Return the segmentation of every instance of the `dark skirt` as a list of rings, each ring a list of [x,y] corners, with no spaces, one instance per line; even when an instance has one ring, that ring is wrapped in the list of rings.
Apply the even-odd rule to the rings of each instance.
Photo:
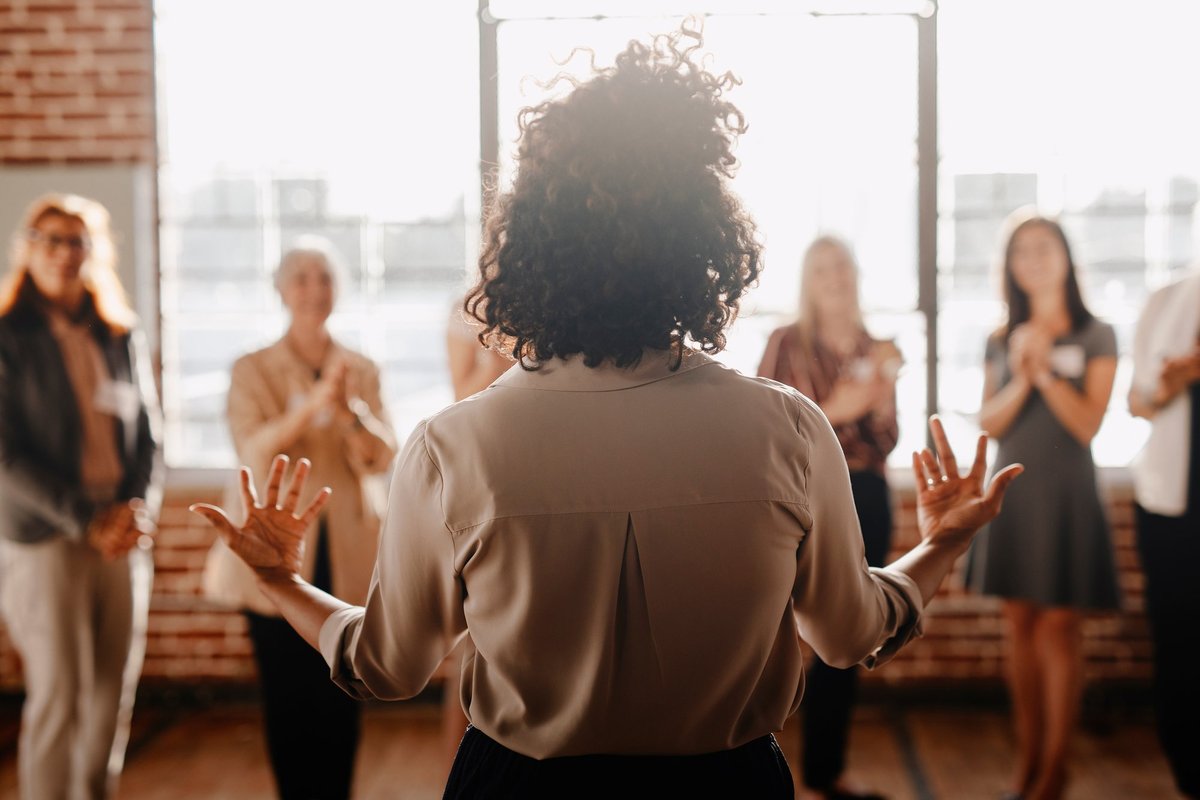
[[[676,797],[685,796],[791,800],[795,794],[790,769],[773,736],[769,734],[732,750],[698,755],[590,755],[561,757],[539,760],[513,752],[471,725],[460,744],[443,797],[448,800],[492,800],[558,798]]]

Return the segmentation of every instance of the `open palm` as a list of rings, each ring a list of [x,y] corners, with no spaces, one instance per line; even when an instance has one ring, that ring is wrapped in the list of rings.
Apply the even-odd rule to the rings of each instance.
[[[938,457],[927,449],[913,455],[913,468],[916,484],[918,526],[922,540],[965,546],[976,531],[999,513],[1006,488],[1025,468],[1020,464],[1009,465],[995,475],[985,490],[987,436],[979,436],[973,466],[966,476],[960,476],[957,462],[939,418],[935,416],[929,420]]]
[[[255,494],[251,469],[242,466],[240,473],[241,496],[246,510],[246,520],[240,527],[233,524],[224,510],[209,504],[194,504],[189,509],[209,520],[217,529],[227,546],[261,577],[289,577],[299,573],[303,554],[304,534],[332,494],[329,487],[322,488],[301,513],[297,509],[311,466],[307,459],[299,459],[281,501],[280,494],[288,464],[287,455],[277,455],[270,466],[265,502],[260,505]]]

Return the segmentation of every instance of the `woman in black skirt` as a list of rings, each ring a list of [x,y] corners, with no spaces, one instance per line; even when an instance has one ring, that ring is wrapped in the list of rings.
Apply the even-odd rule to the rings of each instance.
[[[343,603],[298,578],[299,531],[316,516],[329,493],[305,494],[306,460],[285,483],[286,458],[275,459],[260,506],[243,471],[248,521],[235,527],[217,507],[195,506],[258,574],[260,587],[297,631],[325,656],[335,682],[354,695],[395,699],[416,695],[452,647],[466,641],[459,691],[471,723],[449,777],[446,797],[710,796],[792,798],[792,775],[772,736],[798,706],[803,690],[802,636],[832,666],[882,663],[919,631],[922,609],[978,527],[993,515],[1018,466],[1001,473],[985,492],[982,448],[968,476],[961,478],[939,424],[933,426],[941,457],[914,453],[922,543],[888,569],[867,568],[846,466],[836,436],[817,407],[781,383],[742,376],[711,359],[760,267],[753,225],[728,188],[734,139],[746,126],[724,95],[737,81],[705,71],[694,54],[700,36],[687,30],[628,48],[569,96],[525,112],[515,186],[493,209],[481,262],[481,280],[466,303],[488,336],[498,336],[524,369],[510,370],[489,388],[417,425],[397,462],[372,586],[364,608]]]

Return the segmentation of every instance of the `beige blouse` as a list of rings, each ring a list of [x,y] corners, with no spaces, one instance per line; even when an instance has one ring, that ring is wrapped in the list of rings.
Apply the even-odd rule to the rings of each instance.
[[[80,475],[83,488],[90,497],[112,500],[125,474],[117,443],[116,419],[110,410],[100,410],[99,394],[111,380],[103,354],[89,326],[103,324],[90,315],[82,321],[72,321],[63,313],[52,309],[47,315],[49,327],[60,349],[64,366],[74,392],[79,414],[82,437]]]
[[[326,484],[333,488],[333,496],[323,514],[326,521],[333,594],[349,603],[364,603],[376,556],[383,491],[372,493],[372,476],[386,471],[395,453],[390,446],[375,456],[371,467],[354,462],[346,448],[347,427],[334,420],[317,419],[292,446],[284,451],[293,462],[305,456],[313,463],[307,486],[310,496]],[[282,341],[238,359],[233,366],[227,410],[229,427],[240,463],[250,466],[259,483],[259,498],[263,496],[268,467],[276,452],[256,451],[249,442],[258,427],[284,414],[293,404],[302,402],[317,381],[317,375]],[[261,593],[251,570],[218,541],[206,567],[205,589],[211,597],[264,614],[278,615],[278,611]],[[390,430],[389,416],[382,402],[378,367],[364,356],[335,344],[327,360],[326,370],[339,358],[347,362],[347,395],[364,400],[376,418]],[[314,573],[318,524],[314,524],[307,534],[302,575],[310,581]],[[235,490],[227,493],[226,508],[241,509],[241,499]]]
[[[392,699],[416,695],[457,639],[469,631],[459,690],[471,723],[509,748],[535,758],[586,753],[697,754],[735,747],[782,727],[804,692],[801,637],[831,665],[880,664],[919,631],[922,603],[917,587],[901,572],[867,568],[846,466],[836,437],[818,408],[788,386],[739,374],[701,354],[689,354],[673,373],[664,354],[652,353],[634,368],[586,368],[579,357],[547,363],[536,373],[514,367],[487,389],[420,424],[404,447],[393,478],[377,567],[366,606],[333,613],[320,632],[320,644],[335,681],[352,694]]]

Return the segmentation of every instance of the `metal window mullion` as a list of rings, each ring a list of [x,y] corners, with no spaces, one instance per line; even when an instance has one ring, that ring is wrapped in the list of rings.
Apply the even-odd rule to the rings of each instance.
[[[918,115],[917,136],[918,170],[918,307],[926,322],[926,367],[927,417],[938,411],[938,288],[937,243],[938,209],[937,186],[938,179],[937,104],[937,9],[929,16],[915,18],[918,29]]]

